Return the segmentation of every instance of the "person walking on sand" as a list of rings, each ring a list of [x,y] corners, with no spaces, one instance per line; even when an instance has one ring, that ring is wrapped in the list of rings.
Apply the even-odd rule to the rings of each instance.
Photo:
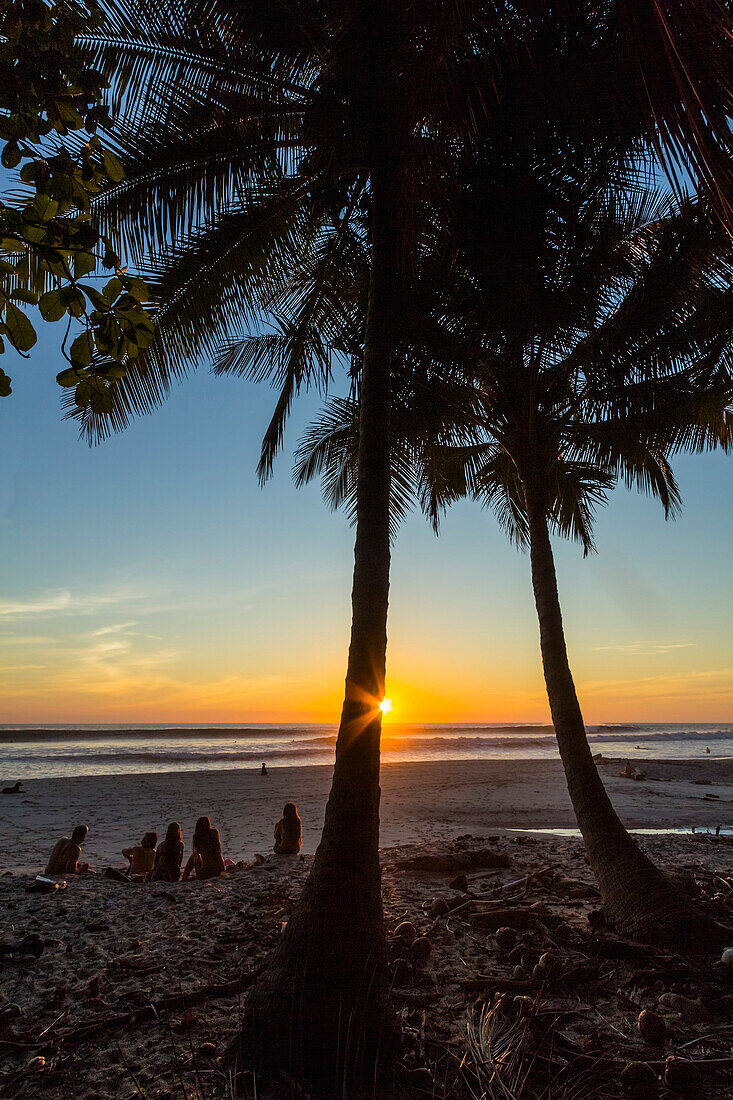
[[[302,823],[295,804],[289,801],[284,807],[283,816],[275,827],[274,834],[275,843],[273,851],[277,854],[299,854],[302,844]]]
[[[149,876],[149,881],[178,882],[184,849],[182,838],[181,825],[177,822],[173,822],[168,826],[165,838],[157,848],[153,868]]]
[[[197,821],[192,842],[192,853],[187,863],[182,876],[182,881],[187,881],[193,871],[198,879],[207,879],[219,876],[227,870],[222,855],[219,831],[212,827],[209,817],[200,817]]]
[[[74,828],[70,838],[65,837],[56,842],[52,850],[44,874],[54,877],[63,875],[83,873],[89,871],[89,863],[80,863],[81,847],[88,834],[88,827],[84,825],[79,825]]]

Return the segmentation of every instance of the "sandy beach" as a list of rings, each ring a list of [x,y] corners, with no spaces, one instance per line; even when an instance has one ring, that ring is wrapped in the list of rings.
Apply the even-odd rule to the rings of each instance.
[[[52,843],[82,821],[90,827],[84,855],[93,865],[121,864],[120,851],[154,828],[161,838],[169,821],[181,821],[187,848],[197,816],[207,813],[220,830],[225,855],[250,861],[256,853],[266,854],[272,848],[272,831],[286,800],[295,800],[303,820],[305,853],[313,853],[318,842],[331,775],[330,767],[272,768],[265,779],[257,769],[84,777],[28,781],[19,795],[0,796],[0,860],[3,868],[18,872],[42,871]],[[382,769],[381,846],[447,839],[467,833],[477,836],[506,829],[572,828],[576,825],[559,761],[503,760],[387,764]],[[627,827],[648,829],[733,826],[733,760],[634,761],[648,779],[636,783],[618,776],[624,762],[617,759],[599,767],[616,807]]]
[[[533,1055],[543,1049],[552,1073],[591,1075],[599,1090],[587,1095],[621,1100],[620,1074],[628,1062],[644,1060],[663,1076],[667,1055],[678,1053],[699,1063],[697,1096],[728,1096],[733,978],[719,963],[672,956],[619,939],[596,925],[599,902],[581,843],[577,839],[507,834],[431,841],[382,849],[383,893],[390,948],[391,997],[403,1031],[400,1096],[469,1098],[480,1095],[482,1069],[467,1037],[524,1013],[524,1023],[515,1035]],[[244,996],[274,945],[307,874],[312,857],[270,857],[258,867],[205,883],[124,885],[99,876],[81,876],[56,895],[29,893],[30,874],[0,878],[0,899],[7,935],[39,936],[45,949],[40,957],[7,958],[0,971],[0,1097],[86,1100],[211,1100],[231,1096],[222,1052],[236,1035]],[[642,839],[653,858],[721,918],[731,918],[731,840],[690,834]],[[637,1017],[642,1009],[654,1010],[664,1018],[665,1040],[652,1046],[638,1031]],[[403,921],[428,944],[428,955],[411,951]]]
[[[34,935],[44,944],[40,957],[9,957],[0,967],[0,1096],[84,1100],[186,1100],[229,1096],[227,1077],[220,1055],[234,1035],[246,990],[271,951],[310,868],[330,780],[330,768],[273,769],[267,779],[252,771],[156,774],[29,781],[23,794],[3,797],[0,902],[6,939]],[[559,762],[505,761],[389,765],[383,769],[382,857],[385,915],[389,932],[392,996],[405,1038],[400,1071],[413,1096],[477,1097],[483,1085],[466,1030],[489,1026],[497,997],[528,1009],[532,1045],[552,1039],[549,1057],[558,1074],[574,1063],[605,1083],[598,1097],[621,1098],[620,1073],[628,1061],[645,1060],[662,1076],[668,1053],[699,1060],[709,1097],[730,1086],[732,972],[710,958],[704,964],[619,940],[598,925],[599,899],[581,841],[573,837],[508,831],[573,827],[574,823]],[[85,854],[94,865],[123,864],[118,850],[152,826],[162,832],[169,819],[181,820],[188,850],[194,819],[206,811],[220,828],[226,852],[236,858],[265,854],[266,862],[216,881],[126,886],[99,875],[79,876],[54,895],[28,892],[53,840],[82,820],[91,827]],[[626,824],[643,829],[733,826],[733,761],[645,762],[646,781],[623,780],[619,759],[600,765],[604,779]],[[639,841],[659,864],[724,922],[733,926],[733,839],[688,832],[644,836]],[[304,820],[304,858],[271,856],[271,828],[287,798],[296,798]],[[637,1031],[637,1015],[644,1008],[662,1013],[668,1033],[663,1046],[650,1047]],[[395,930],[405,920],[430,943],[427,957],[417,958]],[[603,1038],[612,1029],[612,1048]]]

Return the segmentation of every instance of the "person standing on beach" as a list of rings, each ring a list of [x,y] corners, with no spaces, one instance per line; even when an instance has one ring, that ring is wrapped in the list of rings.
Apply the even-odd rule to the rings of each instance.
[[[192,853],[187,863],[182,876],[182,881],[187,881],[193,871],[198,879],[206,879],[216,877],[225,872],[226,868],[222,854],[219,831],[212,827],[209,817],[200,817],[197,821],[192,842]]]
[[[150,881],[178,882],[184,849],[182,838],[181,825],[177,822],[172,822],[168,827],[165,838],[157,848],[154,865],[150,875]]]
[[[274,834],[275,842],[273,851],[277,854],[299,854],[302,844],[302,823],[295,804],[289,801],[284,807],[283,816],[275,827]]]
[[[88,826],[79,824],[73,831],[70,838],[63,838],[56,842],[51,852],[45,871],[46,876],[54,876],[82,873],[89,870],[89,863],[80,863],[81,847],[88,834]]]

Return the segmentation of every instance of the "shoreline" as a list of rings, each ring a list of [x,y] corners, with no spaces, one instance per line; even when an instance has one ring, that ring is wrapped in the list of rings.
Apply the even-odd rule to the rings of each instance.
[[[53,842],[81,821],[91,828],[83,856],[96,867],[123,863],[119,852],[151,828],[162,838],[168,821],[181,821],[187,851],[196,818],[206,813],[220,830],[225,855],[250,861],[256,853],[267,854],[272,846],[272,831],[286,801],[296,801],[303,819],[305,853],[313,853],[319,840],[332,768],[321,765],[275,767],[263,778],[255,767],[27,780],[20,795],[0,796],[0,859],[3,867],[16,873],[42,870]],[[403,844],[447,840],[465,834],[484,836],[514,829],[574,828],[576,824],[559,759],[504,759],[384,763],[381,779],[382,792],[380,844],[385,848]],[[629,828],[711,828],[733,826],[733,760],[708,757],[701,760],[634,760],[649,778],[638,782],[619,777],[621,759],[605,758],[599,769],[618,813]]]

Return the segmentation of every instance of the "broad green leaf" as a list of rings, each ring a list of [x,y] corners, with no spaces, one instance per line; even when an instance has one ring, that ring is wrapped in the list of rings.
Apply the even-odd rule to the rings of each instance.
[[[46,222],[55,217],[58,211],[58,202],[47,195],[41,194],[36,195],[30,208],[30,217],[41,222]]]
[[[0,160],[3,166],[9,170],[17,166],[21,159],[21,154],[17,142],[9,142],[4,148]]]
[[[67,286],[62,289],[61,293],[67,309],[74,317],[80,318],[84,315],[86,308],[86,301],[82,292],[77,288],[73,286]]]
[[[41,243],[46,235],[46,230],[39,226],[27,225],[23,227],[23,235],[26,240],[34,244]]]
[[[7,301],[5,309],[5,325],[10,339],[16,349],[23,352],[30,350],[36,342],[37,338],[34,328],[27,316],[11,302]]]
[[[93,271],[96,266],[96,260],[94,256],[87,252],[75,252],[73,258],[73,263],[74,275],[76,279],[81,278]]]
[[[125,175],[124,167],[118,157],[106,148],[103,153],[103,161],[105,170],[110,179],[114,182],[119,182],[124,179]]]
[[[74,364],[84,367],[88,366],[92,360],[94,348],[94,342],[91,332],[85,331],[76,338],[73,342],[70,349],[70,356]]]
[[[102,378],[94,378],[91,383],[90,402],[92,409],[95,413],[108,413],[112,411],[113,404],[111,391]]]
[[[134,297],[138,302],[143,303],[149,301],[149,292],[147,286],[143,280],[137,277],[129,278],[127,289],[127,293]]]
[[[54,290],[46,293],[42,296],[39,302],[39,309],[44,320],[50,322],[54,322],[59,320],[65,315],[67,310],[61,290]]]
[[[16,288],[9,296],[14,300],[24,302],[31,305],[38,305],[38,300],[37,295],[25,288]]]
[[[111,304],[119,295],[123,288],[122,281],[116,277],[112,277],[107,283],[104,288],[103,293],[106,303]]]
[[[107,312],[108,308],[108,304],[102,293],[89,284],[79,283],[79,286],[85,293],[97,310]]]
[[[75,393],[75,403],[81,408],[85,408],[89,406],[91,397],[91,388],[89,382],[84,380],[78,384]]]
[[[65,388],[69,388],[73,386],[77,386],[84,376],[84,372],[76,367],[71,367],[62,371],[57,375],[56,380],[59,385]]]

